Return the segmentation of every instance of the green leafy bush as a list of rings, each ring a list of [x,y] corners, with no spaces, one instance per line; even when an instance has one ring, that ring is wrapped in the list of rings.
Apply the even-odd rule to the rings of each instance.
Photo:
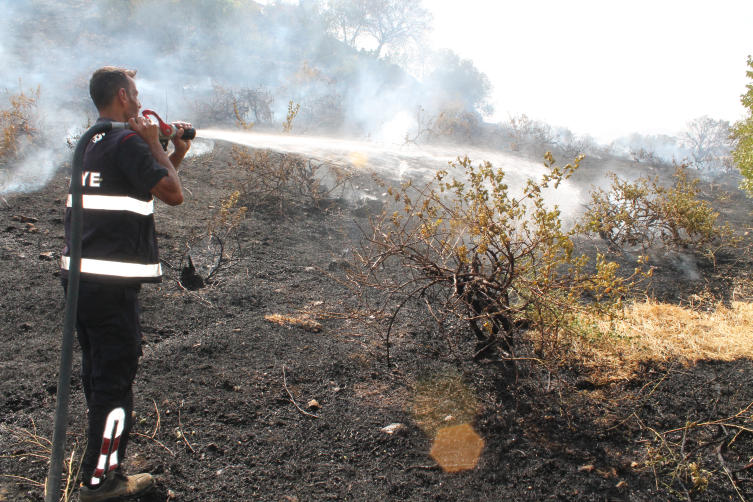
[[[381,327],[389,347],[389,333],[400,310],[412,300],[423,303],[452,347],[464,330],[450,328],[466,325],[477,339],[477,356],[496,346],[512,352],[514,338],[525,329],[538,354],[543,356],[557,349],[561,337],[571,331],[577,316],[585,313],[601,316],[614,314],[622,298],[642,275],[638,269],[626,279],[618,275],[618,265],[599,255],[591,266],[587,256],[576,253],[573,238],[575,230],[564,231],[559,209],[547,207],[542,192],[546,188],[556,188],[576,170],[582,157],[560,169],[548,153],[544,158],[548,171],[539,181],[529,180],[520,197],[513,197],[505,181],[505,173],[486,162],[475,167],[467,157],[458,159],[449,170],[439,172],[433,182],[417,189],[410,181],[388,190],[401,209],[372,218],[363,240],[344,269],[347,283],[358,293],[360,304],[357,309]],[[462,176],[452,177],[458,170]]]
[[[743,120],[736,122],[732,129],[732,137],[737,140],[737,145],[732,154],[734,161],[737,165],[745,179],[740,185],[753,197],[753,83],[746,85],[748,91],[740,97],[743,105],[748,111],[748,115]],[[750,69],[746,72],[748,77],[753,79],[753,59],[749,55],[747,63]]]
[[[669,250],[702,250],[712,254],[717,248],[737,244],[729,225],[720,226],[716,223],[719,215],[704,201],[698,198],[700,191],[698,179],[689,179],[687,165],[678,165],[673,176],[674,184],[670,187],[661,185],[658,178],[639,178],[633,182],[623,180],[613,173],[606,175],[613,180],[609,190],[597,189],[591,192],[592,200],[579,228],[590,234],[597,234],[614,246],[621,248],[627,246],[641,246],[643,251],[660,246]]]

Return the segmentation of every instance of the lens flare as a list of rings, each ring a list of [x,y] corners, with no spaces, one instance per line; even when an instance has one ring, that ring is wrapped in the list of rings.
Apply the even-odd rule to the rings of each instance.
[[[450,426],[458,425],[472,422],[477,413],[478,405],[474,391],[465,383],[461,376],[453,373],[444,373],[421,377],[416,384],[414,397],[411,404],[412,417],[415,422],[428,437],[434,437],[439,429]]]
[[[478,462],[484,443],[480,437],[468,423],[456,426],[443,428],[438,431],[431,450],[430,455],[441,467],[445,472],[452,473],[475,468]]]
[[[446,472],[451,473],[474,468],[477,464],[484,445],[483,441],[470,424],[476,416],[478,409],[478,403],[475,393],[459,374],[452,373],[425,376],[417,382],[415,395],[411,404],[412,418],[425,434],[434,439],[430,455]]]
[[[358,168],[362,168],[366,166],[368,159],[366,152],[360,151],[352,151],[349,156],[349,160],[351,164]]]

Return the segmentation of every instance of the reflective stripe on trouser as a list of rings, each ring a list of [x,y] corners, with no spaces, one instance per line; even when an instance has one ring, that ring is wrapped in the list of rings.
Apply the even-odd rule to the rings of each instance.
[[[117,468],[119,464],[118,453],[119,441],[125,425],[125,410],[122,408],[116,408],[108,415],[103,435],[99,458],[96,469],[90,481],[91,486],[98,485],[106,473]]]
[[[117,211],[127,211],[146,216],[150,215],[154,213],[154,203],[153,199],[147,202],[129,197],[121,196],[83,195],[82,200],[84,209],[110,210]],[[72,207],[72,196],[68,194],[67,207]]]
[[[161,264],[145,264],[131,263],[83,258],[81,264],[81,272],[85,273],[130,278],[142,278],[159,277],[162,275]],[[70,257],[64,256],[61,259],[61,268],[65,270],[69,270],[70,264]]]
[[[140,285],[128,285],[81,282],[77,313],[77,336],[81,352],[81,371],[82,385],[88,409],[87,446],[81,465],[81,473],[85,482],[91,483],[98,466],[106,470],[125,459],[132,425],[131,415],[133,408],[133,382],[137,373],[142,341],[138,297]],[[123,409],[122,413],[112,414],[117,409]],[[109,457],[102,459],[102,455],[109,452]],[[122,418],[119,424],[115,422],[117,418]],[[120,437],[115,445],[115,437]]]

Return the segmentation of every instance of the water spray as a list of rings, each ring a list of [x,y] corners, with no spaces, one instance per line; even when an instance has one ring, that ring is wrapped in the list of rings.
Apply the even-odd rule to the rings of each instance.
[[[88,144],[93,137],[113,130],[130,129],[129,124],[120,122],[102,122],[94,125],[81,135],[74,151],[71,176],[71,212],[70,259],[69,267],[60,361],[50,465],[45,490],[45,502],[58,502],[64,464],[65,444],[68,417],[74,341],[81,267],[83,217],[82,184],[74,181],[81,180],[84,155]],[[160,142],[165,150],[169,140],[175,138],[179,129],[175,124],[165,124],[156,113],[150,110],[143,110],[143,116],[153,115],[157,120],[160,130]],[[188,128],[183,131],[182,139],[194,139],[196,135],[195,128]]]

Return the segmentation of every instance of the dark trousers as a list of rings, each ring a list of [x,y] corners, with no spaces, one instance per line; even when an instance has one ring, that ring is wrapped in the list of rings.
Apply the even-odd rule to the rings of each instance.
[[[88,408],[88,443],[81,468],[84,481],[89,484],[98,466],[106,459],[106,473],[115,457],[111,454],[117,440],[117,466],[124,458],[132,425],[133,395],[132,387],[141,354],[141,339],[140,310],[138,300],[139,285],[121,285],[81,282],[77,314],[77,334],[82,353],[81,378]],[[117,435],[118,429],[123,429],[118,439]],[[108,416],[111,423],[107,431]],[[121,418],[113,422],[113,418]]]

